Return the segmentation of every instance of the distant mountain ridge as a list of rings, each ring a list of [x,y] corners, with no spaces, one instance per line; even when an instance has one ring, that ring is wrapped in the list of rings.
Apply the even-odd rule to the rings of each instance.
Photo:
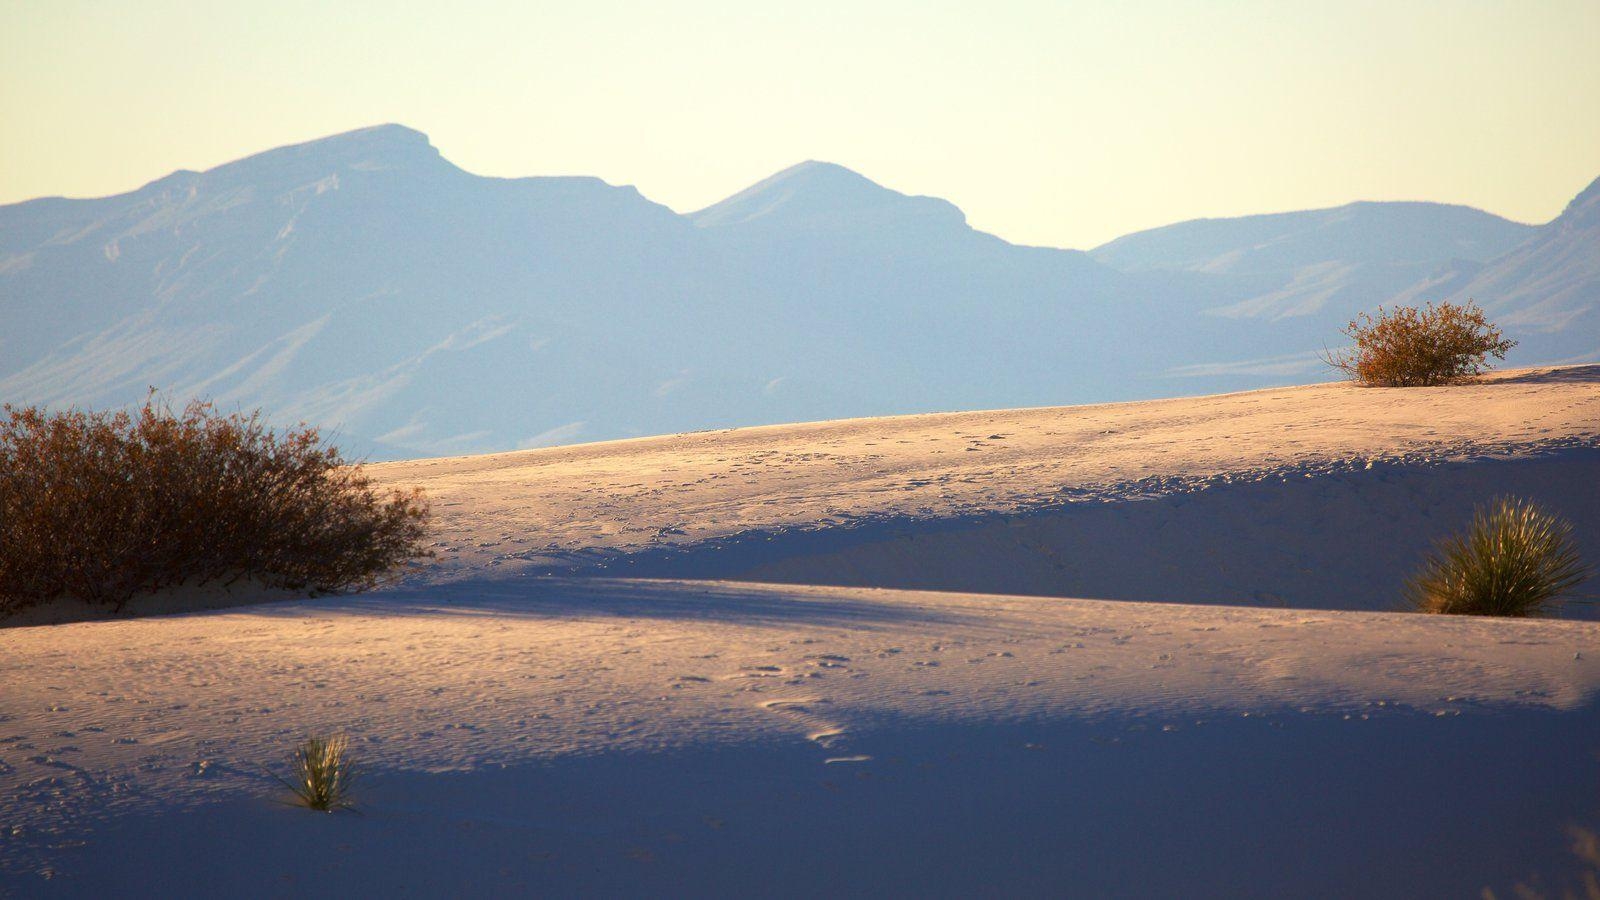
[[[1400,303],[1433,298],[1458,302],[1474,298],[1502,324],[1539,342],[1543,356],[1557,360],[1587,361],[1600,355],[1600,178],[1596,179],[1553,221],[1532,231],[1525,241],[1507,253],[1485,264],[1456,264],[1405,291],[1397,299]]]
[[[930,227],[957,229],[966,227],[966,217],[955,205],[938,198],[905,195],[881,186],[844,167],[832,163],[808,161],[791,167],[687,217],[701,228],[755,227],[762,228],[833,228],[843,221],[859,228],[891,223],[924,222]]]
[[[1260,386],[1305,378],[1317,351],[1353,312],[1396,297],[1492,286],[1477,298],[1519,329],[1521,363],[1596,351],[1594,186],[1557,221],[1535,229],[1467,208],[1430,204],[1357,204],[1332,210],[1185,223],[1121,238],[1091,252],[1016,246],[972,228],[947,200],[901,194],[833,163],[802,162],[701,211],[682,216],[628,188],[585,177],[493,179],[459,170],[415,130],[387,124],[269,151],[202,172],[179,171],[123,195],[92,199],[45,198],[0,207],[0,401],[105,407],[137,402],[152,384],[177,397],[198,395],[336,429],[353,448],[387,457],[468,452],[745,424],[906,412],[1126,399]]]
[[[1232,277],[1249,296],[1212,311],[1223,316],[1280,318],[1312,315],[1331,306],[1346,310],[1405,289],[1432,273],[1443,261],[1487,261],[1512,249],[1535,229],[1465,206],[1411,202],[1359,202],[1329,209],[1186,222],[1122,237],[1091,251],[1095,258],[1122,271],[1182,271]]]

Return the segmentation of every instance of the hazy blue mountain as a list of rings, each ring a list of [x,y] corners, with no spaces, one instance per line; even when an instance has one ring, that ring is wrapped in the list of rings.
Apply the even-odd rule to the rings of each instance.
[[[1018,248],[967,227],[959,211],[942,201],[910,200],[835,166],[801,166],[786,181],[781,211],[768,216],[680,216],[633,191],[582,178],[493,179],[467,174],[442,159],[419,132],[385,125],[265,153],[203,173],[180,172],[125,195],[93,200],[47,199],[0,208],[0,305],[7,323],[0,347],[0,396],[9,401],[111,406],[137,402],[152,384],[178,397],[208,395],[227,405],[261,406],[281,421],[307,420],[337,429],[353,444],[388,455],[455,452],[805,418],[1160,393],[1154,374],[1099,343],[1138,319],[1111,313],[1133,296],[1119,276],[1079,253]]]
[[[103,407],[139,402],[149,387],[268,411],[277,422],[309,421],[340,431],[348,445],[384,456],[439,454],[826,417],[1140,398],[1301,381],[1340,321],[1461,258],[1485,261],[1551,234],[1457,207],[1368,203],[1333,211],[1176,226],[1084,252],[1013,245],[969,227],[961,210],[941,199],[900,195],[836,164],[803,162],[700,212],[681,216],[627,188],[588,178],[484,178],[447,163],[420,133],[391,124],[270,151],[200,173],[180,171],[129,193],[100,199],[45,198],[0,208],[0,401]],[[1303,300],[1239,310],[1330,259],[1369,273],[1409,267],[1403,283],[1362,274],[1300,316]],[[1551,238],[1568,250],[1529,251],[1530,265],[1594,264],[1594,251]],[[1570,310],[1566,293],[1545,308],[1534,284],[1516,308]],[[1530,320],[1530,327],[1593,322],[1576,315]]]
[[[1595,206],[1592,185],[1560,219],[1543,226],[1521,225],[1468,207],[1426,203],[1356,203],[1332,209],[1187,222],[1125,236],[1092,251],[1094,258],[1127,273],[1162,273],[1176,280],[1171,287],[1193,299],[1189,307],[1206,316],[1269,323],[1282,355],[1188,367],[1178,371],[1207,379],[1229,374],[1280,378],[1307,377],[1319,371],[1317,355],[1307,349],[1340,343],[1339,330],[1358,313],[1378,306],[1476,298],[1520,343],[1508,361],[1523,364],[1600,359],[1600,325],[1594,318],[1600,234],[1582,215]]]
[[[589,414],[599,391],[651,391],[638,352],[654,342],[648,332],[678,326],[696,276],[683,248],[698,237],[693,225],[635,192],[588,178],[488,179],[467,174],[445,162],[419,133],[386,125],[270,152],[201,173],[180,172],[126,195],[98,200],[43,200],[0,209],[0,301],[7,325],[0,349],[0,395],[14,401],[116,405],[136,400],[149,386],[267,408],[282,420],[304,419],[337,427],[358,439],[411,451],[512,445]]]
[[[1153,375],[1149,368],[1123,360],[1106,339],[1130,340],[1152,305],[1134,282],[1076,251],[1021,247],[972,229],[959,209],[942,199],[904,196],[837,165],[809,162],[793,167],[688,218],[699,227],[732,296],[755,298],[762,312],[750,326],[769,336],[784,361],[785,380],[831,381],[846,396],[884,396],[873,408],[885,411],[899,408],[896,397],[919,409],[991,406],[1004,396],[1021,403],[1047,403],[1064,394],[1079,397],[1151,392],[1152,385],[1127,383]]]
[[[1600,179],[1596,179],[1553,221],[1534,230],[1522,244],[1486,263],[1457,263],[1436,272],[1401,293],[1395,300],[1411,303],[1427,300],[1475,301],[1522,341],[1511,358],[1530,362],[1563,360],[1586,361],[1600,358]]]
[[[1486,261],[1508,251],[1530,235],[1535,229],[1468,207],[1419,202],[1360,202],[1329,209],[1185,222],[1121,237],[1092,251],[1094,258],[1124,272],[1161,271],[1196,273],[1227,281],[1237,299],[1209,310],[1214,314],[1239,318],[1344,317],[1404,289],[1443,266],[1457,260]]]

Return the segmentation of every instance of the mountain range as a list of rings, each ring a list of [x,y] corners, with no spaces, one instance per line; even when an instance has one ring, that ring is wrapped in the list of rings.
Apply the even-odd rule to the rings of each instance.
[[[1600,360],[1600,180],[1550,223],[1531,227],[1458,205],[1360,202],[1332,209],[1187,222],[1125,236],[1088,252],[1016,245],[974,229],[949,201],[897,193],[839,165],[806,161],[701,211],[681,215],[631,189],[584,177],[490,178],[467,173],[445,160],[420,132],[388,124],[265,152],[203,172],[179,171],[123,195],[94,199],[44,198],[0,207],[0,401],[110,408],[140,401],[152,386],[177,399],[199,396],[329,428],[349,450],[379,458],[464,453],[730,426],[852,416],[1134,399],[1284,384],[1317,372],[1317,355],[1355,313],[1387,303],[1474,298],[1519,341],[1514,363]]]

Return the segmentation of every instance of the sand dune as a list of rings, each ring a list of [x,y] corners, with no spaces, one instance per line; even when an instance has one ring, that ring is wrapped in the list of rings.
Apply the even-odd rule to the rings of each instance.
[[[1590,556],[1600,559],[1600,479],[1584,476],[1600,465],[1600,365],[1504,372],[1476,385],[1418,390],[1327,384],[1169,401],[898,417],[755,428],[376,466],[379,478],[423,486],[438,500],[440,560],[423,578],[434,581],[495,575],[567,573],[710,578],[1349,609],[1392,609],[1399,583],[1434,540],[1465,522],[1474,504],[1506,491],[1536,498],[1572,519]]]
[[[102,894],[131,884],[172,889],[198,876],[224,893],[390,893],[427,884],[450,892],[749,891],[787,895],[876,884],[944,895],[988,888],[1045,893],[1069,879],[1089,892],[1281,895],[1312,879],[1314,895],[1456,893],[1565,864],[1565,823],[1592,817],[1600,769],[1560,763],[1599,735],[1600,624],[1516,622],[695,582],[526,579],[520,584],[273,604],[238,611],[7,631],[2,820],[12,829],[0,858],[29,893]],[[257,766],[278,760],[305,729],[347,729],[369,771],[361,816],[328,821],[268,801],[280,793]],[[1194,868],[1198,849],[1250,869],[1247,876]],[[1292,871],[1246,848],[1286,845],[1298,861]],[[1110,848],[1084,834],[1102,826],[1142,844]],[[1511,837],[1472,824],[1483,816],[1524,823]],[[844,859],[817,855],[845,834],[858,844]],[[1327,847],[1335,830],[1360,826],[1361,836]],[[1168,868],[1128,871],[1140,859],[1169,859]],[[948,844],[943,860],[924,860],[919,847]],[[1168,826],[1201,820],[1203,835]],[[1378,871],[1350,867],[1354,853]]]
[[[1461,619],[1379,612],[1417,547],[1497,489],[1538,495],[1579,522],[1594,559],[1600,368],[1510,372],[1481,385],[1395,392],[1328,385],[1162,402],[815,423],[383,466],[380,477],[428,489],[441,515],[442,560],[391,591],[168,616],[0,629],[0,888],[32,897],[205,889],[227,895],[812,895],[1453,896],[1577,882],[1573,835],[1600,826],[1600,622]],[[358,815],[317,816],[288,806],[266,773],[307,730],[346,730],[366,771]],[[1089,596],[1156,603],[1016,595],[1075,586]]]

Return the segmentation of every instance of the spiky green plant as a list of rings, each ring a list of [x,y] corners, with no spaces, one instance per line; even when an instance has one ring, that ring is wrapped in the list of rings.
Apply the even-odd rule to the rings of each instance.
[[[1563,595],[1587,578],[1590,571],[1584,566],[1571,538],[1571,525],[1530,502],[1512,497],[1501,497],[1477,509],[1468,532],[1443,539],[1406,587],[1407,599],[1423,613],[1508,616],[1539,616],[1555,611]]]
[[[295,794],[301,804],[313,810],[327,812],[350,807],[349,790],[354,777],[354,770],[350,760],[348,739],[343,733],[324,737],[310,736],[296,748],[292,762],[294,773],[293,780],[277,778]]]

